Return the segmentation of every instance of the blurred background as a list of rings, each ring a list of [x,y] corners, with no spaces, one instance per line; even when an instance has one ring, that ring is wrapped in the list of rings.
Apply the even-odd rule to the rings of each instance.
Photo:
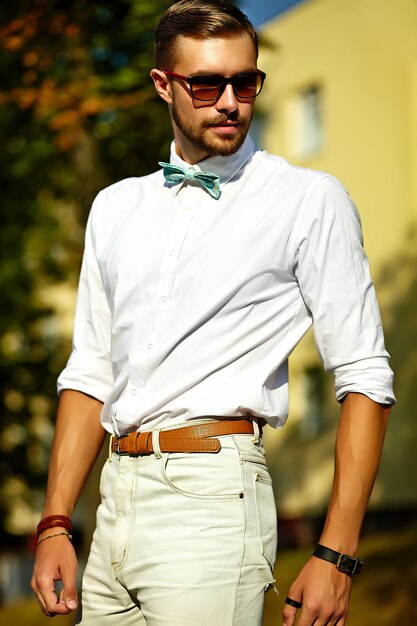
[[[172,2],[160,0],[26,0],[0,4],[0,129],[3,147],[0,153],[1,226],[0,231],[0,622],[25,626],[47,624],[31,595],[29,584],[36,546],[34,532],[41,513],[56,405],[56,377],[69,357],[74,307],[85,225],[91,202],[99,189],[122,178],[146,174],[156,169],[157,161],[168,159],[171,130],[166,106],[157,98],[148,75],[152,64],[153,29],[160,15]],[[417,378],[417,0],[241,0],[240,5],[258,29],[261,45],[259,65],[268,75],[251,131],[260,146],[301,166],[331,172],[343,182],[359,208],[393,368],[398,402],[393,411],[381,466],[365,522],[359,554],[367,564],[363,574],[355,580],[349,624],[360,626],[417,626],[417,434],[414,395]],[[323,371],[311,334],[306,335],[290,360],[290,419],[282,431],[267,430],[265,441],[276,494],[280,541],[276,576],[281,598],[271,592],[267,597],[264,625],[277,624],[287,588],[318,536],[331,486],[334,438],[338,413],[331,376]],[[74,516],[75,534],[82,569],[94,525],[99,461]],[[62,624],[72,624],[72,618],[58,618]]]

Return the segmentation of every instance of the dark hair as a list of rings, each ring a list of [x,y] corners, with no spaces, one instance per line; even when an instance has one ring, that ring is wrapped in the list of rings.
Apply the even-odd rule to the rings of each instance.
[[[249,34],[254,44],[257,57],[258,55],[258,39],[253,26],[245,14],[230,0],[180,0],[172,5],[161,17],[155,31],[155,37],[154,54],[156,67],[160,69],[172,69],[175,61],[175,51],[179,37],[183,36],[201,39],[247,33]]]

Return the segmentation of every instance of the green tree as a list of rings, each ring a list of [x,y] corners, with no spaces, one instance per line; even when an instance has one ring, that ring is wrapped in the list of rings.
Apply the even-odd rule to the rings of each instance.
[[[172,3],[162,0],[76,1],[27,0],[0,4],[0,71],[3,78],[0,90],[0,128],[4,148],[0,154],[1,223],[0,243],[0,526],[7,532],[24,532],[30,525],[30,511],[39,508],[44,484],[56,405],[55,389],[56,377],[64,365],[70,349],[68,338],[63,335],[51,297],[57,284],[76,284],[82,249],[84,225],[91,202],[99,188],[126,177],[143,175],[155,169],[158,160],[167,158],[171,133],[167,112],[155,93],[148,74],[152,64],[153,29],[159,16]]]

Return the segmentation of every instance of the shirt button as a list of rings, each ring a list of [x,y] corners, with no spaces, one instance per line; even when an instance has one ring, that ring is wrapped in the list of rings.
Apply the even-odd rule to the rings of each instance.
[[[190,212],[191,210],[192,212],[192,207],[191,206],[187,206],[186,209],[186,211]]]
[[[169,252],[169,256],[173,256],[175,252],[175,251],[174,249],[170,249]]]
[[[153,348],[153,344],[151,343],[149,343],[147,347],[149,349],[147,350],[152,350]]]
[[[162,303],[166,303],[167,302],[167,298],[165,295],[161,297],[160,300]]]
[[[136,395],[137,392],[136,389],[131,389],[131,394],[132,396]]]

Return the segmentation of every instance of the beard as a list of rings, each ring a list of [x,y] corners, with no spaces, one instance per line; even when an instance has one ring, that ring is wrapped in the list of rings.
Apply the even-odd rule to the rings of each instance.
[[[237,152],[244,142],[248,132],[253,113],[249,119],[242,118],[237,111],[232,112],[229,114],[219,115],[208,121],[195,124],[181,117],[174,100],[170,107],[172,119],[183,134],[195,147],[204,152],[209,156],[229,156]],[[213,126],[226,123],[227,122],[235,122],[240,124],[238,131],[232,134],[224,134],[217,136],[210,132],[210,128]]]

